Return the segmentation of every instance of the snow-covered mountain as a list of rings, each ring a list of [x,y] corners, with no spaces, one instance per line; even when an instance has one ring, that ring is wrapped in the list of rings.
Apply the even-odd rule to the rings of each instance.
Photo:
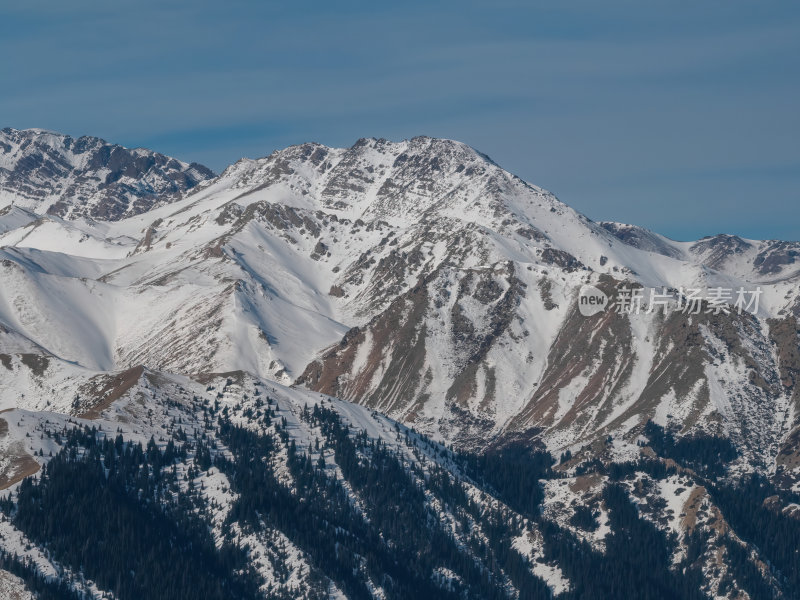
[[[37,212],[72,219],[83,217],[106,221],[112,221],[141,213],[166,203],[197,184],[215,176],[208,168],[195,163],[189,164],[142,148],[130,149],[93,137],[83,136],[76,139],[69,136],[38,129],[17,130],[6,127],[0,131],[0,208],[11,204]]]
[[[781,578],[784,543],[759,547],[737,512],[732,490],[705,472],[707,457],[661,461],[654,457],[635,463],[613,464],[609,470],[552,463],[540,448],[515,445],[476,456],[457,453],[382,415],[357,405],[238,372],[187,377],[139,368],[113,376],[83,377],[68,413],[58,404],[45,411],[11,409],[0,416],[0,446],[4,453],[0,482],[15,495],[16,505],[0,502],[7,517],[0,520],[1,566],[19,576],[3,575],[22,594],[31,582],[46,591],[60,584],[64,598],[182,597],[295,598],[468,598],[633,597],[649,589],[669,598],[736,597],[794,597],[793,581]],[[770,496],[761,507],[757,491],[749,507],[773,518],[768,525],[785,524],[787,537],[800,530],[794,503],[781,510],[781,498]],[[153,559],[136,548],[150,534],[169,538]],[[127,548],[121,566],[94,551],[108,545]],[[188,576],[173,595],[163,589],[164,577]],[[663,439],[657,431],[648,433],[661,453]],[[212,587],[222,579],[226,592]],[[161,512],[151,515],[154,499]],[[763,497],[774,490],[757,488]]]
[[[544,473],[544,515],[598,549],[613,526],[607,514],[620,484],[658,529],[680,539],[672,561],[713,571],[713,549],[733,538],[703,589],[723,597],[745,592],[736,548],[748,548],[751,564],[777,559],[724,519],[725,494],[704,469],[722,468],[729,476],[758,473],[780,490],[779,507],[792,513],[790,498],[800,490],[800,326],[800,244],[722,236],[680,243],[635,226],[592,222],[542,189],[526,183],[463,143],[425,137],[399,142],[365,138],[345,150],[307,143],[234,164],[213,180],[202,168],[143,151],[129,151],[95,140],[4,129],[0,169],[0,199],[15,198],[0,214],[0,404],[39,424],[54,418],[65,427],[98,419],[132,439],[169,439],[171,428],[151,414],[191,396],[180,419],[201,423],[217,398],[258,431],[255,386],[291,400],[295,416],[325,394],[337,414],[358,415],[356,429],[395,444],[402,424],[437,456],[407,457],[412,465],[432,460],[465,485],[479,487],[491,503],[511,500],[495,484],[477,481],[453,463],[439,461],[443,442],[459,450],[503,452],[521,444],[562,458],[554,473]],[[513,543],[554,592],[578,589],[579,576],[544,551],[553,533],[538,522],[519,529]],[[590,284],[614,303],[641,292],[641,311],[606,310],[584,317],[578,304],[579,291]],[[729,304],[698,303],[697,310],[680,310],[694,289],[708,296],[716,289],[730,290]],[[282,442],[309,449],[313,433],[292,424]],[[576,505],[589,505],[603,525],[582,530]],[[134,167],[98,166],[92,157],[121,154]],[[737,289],[760,301],[741,312],[734,307]],[[466,574],[443,566],[436,581],[462,581]],[[667,471],[632,467],[641,458],[666,464]],[[31,461],[10,458],[6,464],[25,473]],[[446,498],[426,487],[440,514]],[[377,594],[381,584],[365,574],[362,583]],[[764,586],[785,591],[785,583],[766,577]],[[217,422],[206,434],[223,447]],[[662,307],[646,310],[651,293]],[[32,440],[26,453],[35,457],[39,449]],[[33,430],[20,424],[16,440]],[[517,506],[515,519],[532,518]]]
[[[350,149],[330,149],[313,143],[292,147],[258,160],[243,160],[177,201],[114,223],[35,215],[15,206],[0,218],[4,276],[2,322],[20,344],[40,348],[58,359],[92,370],[116,370],[140,365],[183,373],[218,372],[238,369],[304,386],[376,408],[437,437],[465,446],[511,432],[542,430],[554,451],[582,445],[593,436],[633,434],[643,418],[655,418],[666,425],[670,414],[684,426],[712,427],[727,435],[743,435],[739,418],[756,419],[745,428],[755,438],[740,440],[767,464],[773,459],[780,439],[794,426],[793,387],[781,373],[788,368],[774,350],[777,326],[799,313],[797,244],[747,241],[729,236],[679,243],[636,228],[593,223],[546,192],[515,177],[466,145],[446,140],[416,138],[410,141],[360,140]],[[650,289],[761,287],[758,315],[617,314],[610,310],[589,320],[577,312],[576,294],[582,285],[592,283],[614,294],[617,287],[634,284]],[[737,398],[759,398],[764,414],[741,410]]]

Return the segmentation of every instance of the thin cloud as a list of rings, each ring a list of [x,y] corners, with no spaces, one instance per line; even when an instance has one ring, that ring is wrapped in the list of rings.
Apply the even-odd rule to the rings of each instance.
[[[399,138],[428,134],[460,139],[486,152],[511,171],[550,190],[594,219],[627,218],[676,237],[716,229],[726,205],[739,201],[735,215],[725,213],[732,231],[754,237],[760,206],[746,204],[757,188],[791,210],[800,194],[791,166],[800,162],[796,136],[800,126],[800,9],[786,4],[769,11],[743,2],[671,3],[579,2],[376,4],[357,2],[295,6],[269,3],[152,2],[120,4],[34,2],[1,9],[0,52],[15,59],[0,62],[2,126],[41,126],[77,135],[90,134],[128,145],[149,145],[162,152],[205,163],[218,170],[242,156],[262,156],[279,147],[310,140],[344,147],[363,135]],[[696,215],[693,225],[675,223],[673,215],[699,200],[721,210]],[[643,210],[642,197],[659,198]]]

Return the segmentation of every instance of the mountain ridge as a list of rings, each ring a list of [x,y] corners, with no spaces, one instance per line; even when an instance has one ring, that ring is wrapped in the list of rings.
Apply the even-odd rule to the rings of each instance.
[[[149,210],[214,175],[209,169],[196,163],[188,164],[143,148],[129,149],[88,135],[77,138],[41,129],[20,130],[5,128],[0,131],[0,204],[12,203],[44,213],[67,218],[88,217],[101,220],[115,220]]]

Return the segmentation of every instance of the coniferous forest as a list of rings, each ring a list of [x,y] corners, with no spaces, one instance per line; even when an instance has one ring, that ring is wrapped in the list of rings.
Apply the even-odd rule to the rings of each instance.
[[[167,600],[203,598],[327,598],[333,585],[352,599],[372,598],[376,581],[387,598],[549,599],[551,590],[513,540],[534,525],[542,533],[543,559],[559,565],[571,586],[558,597],[569,599],[641,598],[647,600],[707,597],[701,592],[703,575],[696,562],[704,539],[688,539],[689,551],[678,564],[672,564],[678,540],[643,517],[623,484],[642,473],[658,480],[676,472],[656,459],[605,466],[590,462],[582,468],[610,477],[601,499],[609,517],[604,549],[600,550],[543,515],[543,482],[561,478],[549,453],[514,445],[481,454],[465,454],[437,446],[442,463],[426,460],[417,447],[434,447],[423,437],[397,427],[397,437],[421,459],[412,461],[386,443],[346,424],[337,412],[320,404],[303,410],[300,418],[320,432],[320,437],[301,449],[271,405],[258,401],[259,410],[246,414],[259,428],[237,424],[217,405],[204,410],[207,435],[190,438],[179,428],[172,439],[137,443],[98,429],[78,426],[52,432],[63,448],[49,460],[39,476],[23,480],[15,494],[0,501],[4,516],[72,573],[58,582],[42,577],[31,563],[7,552],[0,556],[3,568],[21,577],[41,599],[83,597],[68,585],[71,576],[92,581],[121,600],[144,598]],[[764,507],[764,500],[778,492],[765,480],[752,477],[727,485],[708,478],[723,471],[733,456],[728,446],[711,438],[676,442],[669,433],[651,423],[646,429],[654,449],[665,458],[694,467],[733,526],[749,542],[762,549],[787,598],[797,597],[799,523]],[[266,583],[252,565],[248,537],[277,531],[308,557],[312,570],[303,590]],[[753,599],[773,598],[775,589],[732,537],[724,542],[738,574],[738,583]],[[234,498],[216,535],[212,529],[213,509],[193,481],[213,469],[225,475]],[[599,512],[588,506],[578,506],[570,522],[578,530],[597,531]],[[468,486],[481,486],[502,502],[487,507],[475,501]],[[456,522],[442,522],[436,506],[445,506]],[[452,531],[468,532],[460,542]]]

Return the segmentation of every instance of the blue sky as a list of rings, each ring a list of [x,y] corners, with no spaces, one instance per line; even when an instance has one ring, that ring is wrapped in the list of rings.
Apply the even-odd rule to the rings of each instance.
[[[0,127],[42,127],[77,135],[95,135],[129,146],[144,146],[219,170],[242,156],[257,157],[288,145],[311,140],[347,147],[360,137],[406,138],[421,134],[462,139],[513,172],[550,190],[592,219],[633,222],[682,240],[726,231],[753,238],[800,239],[800,4],[793,2],[692,1],[416,2],[251,2],[231,1],[45,2],[35,0],[0,9]]]

